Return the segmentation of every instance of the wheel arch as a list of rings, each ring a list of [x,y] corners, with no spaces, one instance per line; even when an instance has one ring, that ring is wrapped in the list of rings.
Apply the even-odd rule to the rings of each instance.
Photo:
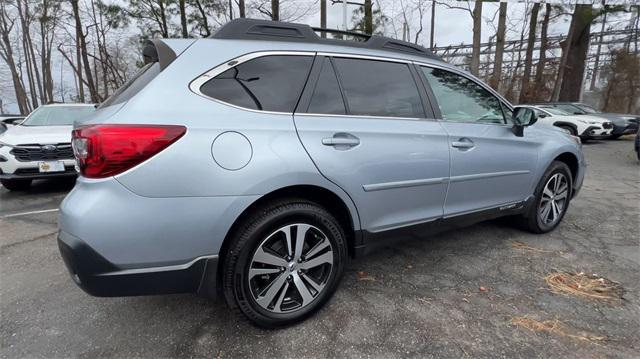
[[[228,251],[232,236],[238,231],[242,222],[246,217],[266,204],[277,199],[290,198],[294,198],[305,199],[314,202],[328,210],[340,223],[345,231],[347,238],[349,255],[353,258],[355,246],[360,243],[361,237],[359,218],[353,203],[348,204],[345,200],[333,191],[317,185],[294,185],[280,188],[272,191],[260,197],[243,210],[239,216],[234,221],[223,240],[218,256],[217,280],[216,281],[218,287],[222,286],[222,267],[224,262],[224,258]]]
[[[570,122],[562,121],[557,121],[552,124],[557,127],[562,126],[566,126],[570,127],[574,129],[576,135],[579,135],[580,133],[576,124]]]

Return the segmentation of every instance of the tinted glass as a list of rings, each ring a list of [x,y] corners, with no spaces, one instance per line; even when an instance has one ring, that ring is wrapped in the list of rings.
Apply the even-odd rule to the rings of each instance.
[[[149,63],[145,65],[130,79],[108,98],[99,105],[100,108],[124,102],[130,99],[155,78],[160,72],[160,64],[156,62],[157,63]]]
[[[553,115],[558,115],[563,116],[570,115],[572,114],[561,109],[552,107],[542,107],[541,105],[541,108]]]
[[[282,112],[293,112],[305,82],[313,60],[312,56],[265,56],[242,63],[222,73],[205,83],[200,89],[204,94],[225,102],[241,107],[258,110]]]
[[[339,58],[334,58],[335,62],[342,84],[350,114],[355,115],[362,115],[417,118],[425,116],[417,87],[408,67],[406,64],[367,60]]]
[[[447,121],[460,122],[471,122],[503,124],[506,122],[502,111],[500,101],[486,89],[467,78],[462,76],[445,70],[423,67],[422,69],[435,95],[443,119]]]
[[[575,106],[579,108],[585,112],[589,114],[599,113],[599,111],[592,107],[584,104],[575,104]]]
[[[41,107],[32,112],[20,125],[27,126],[52,126],[73,125],[74,121],[81,120],[88,115],[94,112],[95,108],[92,106],[50,106],[48,107]]]
[[[343,99],[335,73],[329,59],[325,57],[318,80],[311,99],[308,111],[309,113],[330,114],[345,114],[346,112]]]

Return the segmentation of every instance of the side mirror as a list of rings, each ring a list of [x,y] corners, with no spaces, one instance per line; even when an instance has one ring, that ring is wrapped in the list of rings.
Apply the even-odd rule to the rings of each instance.
[[[526,107],[516,107],[513,112],[512,120],[514,124],[512,128],[513,133],[518,137],[522,137],[524,133],[524,127],[533,125],[537,122],[538,118],[537,112],[530,108]]]

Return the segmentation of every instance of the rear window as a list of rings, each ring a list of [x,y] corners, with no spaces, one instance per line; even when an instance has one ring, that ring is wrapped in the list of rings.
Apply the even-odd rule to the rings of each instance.
[[[417,86],[409,69],[408,65],[401,63],[343,58],[335,58],[335,63],[343,88],[350,114],[355,115],[362,115],[392,117],[420,118],[425,116]]]
[[[113,105],[127,101],[135,95],[158,75],[161,71],[159,62],[152,63],[149,63],[145,65],[131,78],[107,99],[100,104],[98,108],[101,108]]]
[[[257,110],[280,112],[293,112],[305,83],[314,58],[309,56],[275,55],[256,58],[242,63],[220,74],[202,85],[200,91],[204,94],[218,100],[240,107]]]
[[[82,119],[95,111],[94,106],[45,106],[37,109],[30,114],[25,121],[20,124],[23,126],[58,126],[73,125],[74,121]]]

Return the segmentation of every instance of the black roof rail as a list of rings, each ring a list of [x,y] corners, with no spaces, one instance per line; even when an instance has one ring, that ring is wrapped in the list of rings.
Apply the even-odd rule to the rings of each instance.
[[[404,41],[376,35],[371,35],[355,32],[321,28],[313,28],[309,25],[265,20],[241,18],[230,21],[213,34],[210,38],[223,39],[254,40],[263,40],[297,42],[325,44],[391,51],[420,56],[439,61],[443,61],[440,57],[434,54],[429,50],[421,46]],[[317,32],[348,36],[360,39],[362,41],[349,41],[319,37]]]

